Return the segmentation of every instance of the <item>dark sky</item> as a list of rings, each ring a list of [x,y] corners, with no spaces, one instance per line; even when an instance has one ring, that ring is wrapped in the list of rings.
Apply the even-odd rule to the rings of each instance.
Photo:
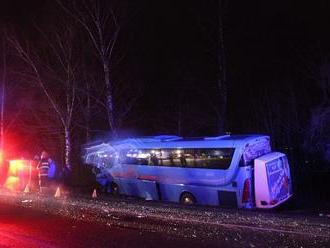
[[[153,118],[162,118],[163,109],[173,108],[175,113],[175,104],[183,98],[193,115],[198,115],[203,112],[211,114],[207,101],[201,100],[203,93],[212,95],[215,86],[217,67],[216,53],[217,49],[217,1],[149,1],[143,0],[137,6],[135,1],[127,1],[129,9],[138,7],[139,11],[134,20],[128,23],[123,31],[122,44],[127,53],[124,64],[118,68],[117,77],[126,80],[135,80],[144,84],[143,92],[143,100],[139,102],[139,108]],[[225,49],[227,64],[229,95],[228,114],[230,130],[244,131],[238,120],[249,116],[250,100],[263,93],[264,88],[282,89],[289,81],[293,89],[299,89],[301,84],[306,84],[307,89],[314,90],[313,82],[305,76],[306,66],[305,60],[318,61],[318,54],[314,50],[320,48],[320,53],[329,53],[329,41],[328,26],[330,22],[329,1],[255,1],[228,1],[224,17],[225,37]],[[1,1],[0,8],[3,19],[13,22],[20,28],[26,31],[30,29],[33,22],[37,23],[44,18],[45,0],[35,0],[25,1],[14,0],[10,1]],[[157,132],[157,127],[145,127],[145,122],[132,122],[131,126],[147,132]],[[214,130],[214,121],[211,116],[209,126],[200,132],[214,132],[205,130]],[[145,118],[139,111],[134,114],[136,119]],[[298,90],[302,100],[305,93]],[[202,115],[199,118],[209,118]],[[318,95],[315,91],[316,101]]]
[[[284,65],[283,60],[287,63],[294,63],[295,49],[306,49],[314,43],[319,41],[325,43],[330,39],[327,30],[327,26],[330,20],[328,13],[330,9],[328,1],[313,1],[313,4],[299,1],[229,1],[224,22],[225,30],[226,53],[228,58],[228,70],[231,76],[231,80],[242,81],[238,77],[246,76],[241,70],[242,68],[256,67],[251,70],[261,78],[270,74],[286,74],[289,65]],[[188,76],[193,71],[193,77],[207,78],[208,81],[215,77],[206,75],[204,69],[209,66],[214,68],[215,60],[211,47],[216,37],[216,1],[209,1],[205,4],[198,1],[141,1],[139,14],[135,21],[126,26],[128,31],[134,33],[136,40],[132,52],[142,60],[146,59],[151,67],[146,69],[149,75],[153,75],[156,80],[178,80],[185,69]],[[33,22],[38,22],[43,13],[45,0],[32,0],[28,1],[13,0],[9,1],[1,1],[0,6],[1,16],[5,19],[16,23],[25,30]],[[200,30],[200,22],[204,30]]]
[[[8,21],[23,25],[30,22],[35,17],[39,16],[43,6],[44,0],[37,0],[25,1],[15,0],[7,1],[5,0],[0,2],[0,14],[2,18]]]

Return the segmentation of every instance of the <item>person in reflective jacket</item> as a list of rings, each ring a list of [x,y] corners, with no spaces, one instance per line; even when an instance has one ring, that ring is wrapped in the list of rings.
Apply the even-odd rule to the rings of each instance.
[[[50,168],[51,160],[49,157],[48,153],[45,151],[43,151],[41,155],[40,160],[37,167],[38,170],[39,184],[40,193],[48,187],[49,187],[49,183],[48,174]]]

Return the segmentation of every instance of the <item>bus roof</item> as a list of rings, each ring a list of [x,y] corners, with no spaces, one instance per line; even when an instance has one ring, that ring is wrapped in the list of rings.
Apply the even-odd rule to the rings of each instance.
[[[211,137],[185,138],[177,136],[171,135],[161,135],[159,136],[154,136],[131,138],[121,139],[110,141],[109,140],[109,144],[115,148],[122,149],[157,149],[164,148],[162,149],[171,148],[212,148],[216,147],[227,148],[238,148],[247,145],[247,144],[256,142],[259,140],[269,139],[269,136],[263,135],[227,135]]]

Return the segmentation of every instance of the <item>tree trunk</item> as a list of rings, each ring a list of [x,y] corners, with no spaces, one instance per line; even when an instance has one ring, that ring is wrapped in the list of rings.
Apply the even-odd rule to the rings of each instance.
[[[106,101],[108,120],[111,131],[113,137],[115,137],[117,136],[117,132],[115,122],[115,113],[114,106],[113,91],[113,87],[110,78],[110,71],[109,64],[106,58],[103,58],[103,64],[104,74],[106,89]]]
[[[71,147],[71,133],[69,127],[65,127],[64,129],[65,141],[65,167],[70,170],[71,170]]]
[[[224,133],[225,129],[226,122],[227,96],[226,68],[225,51],[224,41],[223,22],[222,17],[223,19],[223,11],[222,0],[219,0],[219,4],[218,23],[219,26],[218,31],[218,57],[217,55],[218,61],[218,87],[220,100],[219,98],[218,124],[218,129],[219,133]]]
[[[89,142],[90,138],[90,127],[91,109],[91,98],[90,94],[91,86],[88,79],[87,81],[86,79],[86,92],[87,90],[86,105],[87,105],[86,108],[86,142]]]

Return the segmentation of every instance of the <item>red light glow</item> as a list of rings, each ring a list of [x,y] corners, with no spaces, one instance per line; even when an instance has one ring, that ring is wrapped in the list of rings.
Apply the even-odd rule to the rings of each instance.
[[[4,185],[7,189],[14,191],[15,190],[19,187],[19,183],[20,181],[18,177],[16,176],[8,176]]]
[[[9,166],[8,171],[7,178],[4,184],[4,186],[8,189],[13,191],[18,190],[22,190],[30,181],[31,175],[34,171],[31,165],[31,161],[29,160],[12,160],[10,161],[9,162]]]

